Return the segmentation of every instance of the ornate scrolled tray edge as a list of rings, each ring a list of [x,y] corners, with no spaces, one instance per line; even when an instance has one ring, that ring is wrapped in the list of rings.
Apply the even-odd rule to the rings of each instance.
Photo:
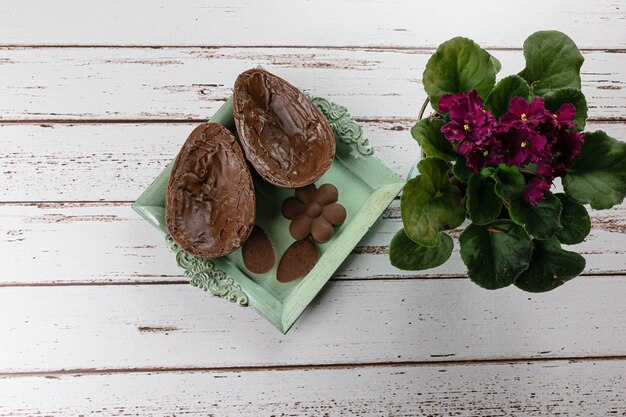
[[[322,113],[329,123],[337,140],[349,145],[355,146],[359,153],[368,156],[374,153],[373,147],[369,144],[369,140],[364,136],[361,128],[356,121],[353,120],[346,107],[337,104],[321,97],[314,96],[307,92],[306,95],[316,106]]]
[[[167,245],[175,254],[177,265],[182,269],[192,285],[201,289],[209,293],[214,296],[224,298],[241,306],[248,306],[249,302],[249,298],[237,283],[223,271],[217,268],[212,260],[200,258],[187,253],[178,246],[168,233],[166,239]]]

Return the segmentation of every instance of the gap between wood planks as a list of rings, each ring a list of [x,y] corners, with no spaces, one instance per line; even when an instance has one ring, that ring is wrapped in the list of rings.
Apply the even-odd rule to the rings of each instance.
[[[104,281],[82,280],[65,280],[61,277],[51,281],[42,281],[34,280],[27,282],[12,281],[0,283],[0,288],[23,287],[87,286],[115,286],[124,285],[128,286],[139,285],[145,286],[164,285],[184,285],[189,284],[182,273],[176,274],[134,274],[130,280],[108,280]],[[133,201],[84,201],[0,201],[0,206],[31,207],[46,209],[81,207],[122,207],[129,208]],[[461,272],[449,272],[445,273],[431,274],[426,276],[413,274],[383,273],[369,275],[365,278],[353,278],[337,273],[331,280],[336,281],[383,281],[406,280],[415,281],[467,279],[467,275]],[[388,252],[388,245],[384,244],[376,245],[360,245],[354,248],[351,253],[355,255],[365,254],[386,256]],[[592,277],[615,277],[620,279],[626,275],[626,271],[620,270],[605,270],[603,271],[586,271],[583,276]],[[382,215],[383,218],[400,220],[399,208],[393,206]],[[396,197],[396,203],[400,198]],[[454,231],[457,235],[459,230]]]
[[[85,125],[92,124],[94,125],[107,124],[194,124],[207,122],[209,118],[187,119],[120,119],[20,119],[0,119],[0,125],[18,124],[21,125],[43,125],[40,127],[50,127],[53,125]],[[403,123],[408,127],[395,130],[409,130],[411,125],[417,120],[417,116],[413,118],[378,117],[376,118],[356,117],[352,118],[358,123]],[[591,123],[620,124],[626,123],[626,116],[622,117],[591,117],[586,120]]]
[[[306,45],[288,44],[280,45],[270,44],[266,45],[260,44],[243,45],[239,44],[226,44],[208,45],[188,44],[182,45],[178,44],[168,45],[128,44],[11,44],[0,44],[0,49],[42,49],[55,48],[78,49],[181,49],[187,49],[191,48],[204,49],[312,49],[343,50],[354,51],[358,50],[375,51],[391,51],[411,53],[431,53],[437,49],[436,47],[403,46],[401,45],[369,45],[365,46],[353,45]],[[626,49],[622,48],[611,48],[598,47],[594,48],[578,48],[582,52],[626,53]],[[523,51],[523,47],[507,47],[483,45],[481,47],[488,50],[499,51]]]
[[[606,361],[626,361],[626,356],[622,355],[614,356],[594,355],[590,356],[558,357],[534,357],[510,359],[490,359],[456,360],[436,359],[432,361],[392,361],[334,364],[306,364],[263,366],[212,367],[148,367],[126,368],[81,368],[44,371],[32,371],[0,372],[0,379],[27,377],[42,377],[54,379],[63,376],[104,375],[117,374],[156,373],[201,372],[230,372],[234,373],[272,371],[299,371],[333,369],[352,369],[390,367],[425,367],[493,364],[524,364],[560,362],[565,361],[571,363]],[[434,358],[444,357],[447,355],[430,355]]]
[[[97,286],[148,286],[171,285],[189,285],[189,280],[185,279],[156,280],[115,281],[105,281],[101,282],[95,281],[62,281],[40,282],[32,282],[22,283],[18,282],[10,283],[0,283],[0,288],[31,287],[74,287]],[[421,281],[444,280],[463,280],[468,279],[467,275],[461,274],[436,275],[426,276],[400,276],[391,274],[389,275],[376,275],[365,278],[338,278],[332,277],[330,281],[341,283],[346,282],[385,281]],[[626,272],[583,272],[580,276],[590,279],[597,277],[611,277],[620,278],[626,276]],[[162,277],[172,277],[170,274]],[[154,278],[161,277],[155,275]]]

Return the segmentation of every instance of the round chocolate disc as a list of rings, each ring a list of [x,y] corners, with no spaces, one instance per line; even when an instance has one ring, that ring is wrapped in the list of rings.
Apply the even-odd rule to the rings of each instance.
[[[272,243],[265,231],[257,225],[255,225],[249,237],[244,243],[242,247],[242,256],[244,264],[249,271],[256,274],[262,274],[270,271],[273,267],[276,261],[275,251]]]
[[[220,257],[239,248],[248,237],[254,225],[255,215],[255,198],[251,175],[240,147],[234,136],[223,126],[213,123],[205,123],[193,130],[181,149],[174,163],[169,179],[166,197],[165,218],[168,231],[174,240],[182,249],[190,254],[206,258]]]
[[[262,177],[267,181],[280,187],[297,188],[310,184],[318,179],[329,169],[335,154],[335,141],[332,129],[317,107],[304,94],[281,78],[261,69],[251,69],[239,75],[235,83],[233,94],[234,98],[233,111],[236,127],[247,158]]]
[[[309,240],[301,240],[293,243],[285,252],[279,262],[277,270],[277,280],[283,283],[287,283],[302,277],[306,275],[313,267],[317,263],[318,257],[317,247]]]

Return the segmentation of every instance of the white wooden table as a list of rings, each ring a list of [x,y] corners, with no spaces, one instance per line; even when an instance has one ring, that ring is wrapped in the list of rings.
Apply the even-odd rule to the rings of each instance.
[[[511,288],[494,292],[484,291],[467,280],[457,251],[444,267],[421,273],[404,273],[389,266],[386,245],[401,225],[397,204],[391,207],[288,334],[284,337],[252,311],[211,297],[185,283],[160,234],[131,211],[130,204],[173,157],[191,129],[214,112],[228,96],[237,73],[261,63],[297,85],[347,106],[363,127],[382,160],[402,175],[408,171],[418,149],[408,133],[424,97],[420,74],[435,45],[455,35],[470,36],[502,60],[504,75],[522,69],[522,39],[536,30],[552,28],[567,32],[584,51],[583,88],[590,106],[589,130],[600,129],[626,140],[626,4],[620,0],[525,1],[506,4],[501,1],[396,2],[327,0],[309,1],[83,1],[1,1],[0,20],[0,415],[203,416],[329,415],[592,416],[626,415],[626,205],[593,214],[593,233],[578,249],[587,259],[586,275],[549,294],[533,295]]]

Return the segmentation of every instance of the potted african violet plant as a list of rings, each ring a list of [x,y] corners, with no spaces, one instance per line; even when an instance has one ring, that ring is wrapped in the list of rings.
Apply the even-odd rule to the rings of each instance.
[[[525,68],[518,74],[505,77],[495,83],[501,66],[498,60],[469,39],[458,37],[443,43],[428,61],[422,80],[428,97],[422,111],[429,102],[435,112],[415,125],[411,132],[426,156],[417,166],[419,174],[405,185],[401,200],[401,211],[404,228],[397,233],[390,245],[390,258],[393,265],[404,270],[423,270],[443,264],[452,252],[453,240],[445,231],[459,227],[466,219],[470,222],[460,235],[460,254],[472,281],[486,289],[497,289],[513,284],[525,291],[540,292],[552,290],[580,274],[586,265],[583,257],[561,246],[581,243],[591,230],[590,217],[584,205],[589,205],[594,209],[608,209],[622,202],[626,193],[626,144],[609,136],[603,131],[583,132],[587,116],[587,104],[581,89],[580,69],[584,59],[574,42],[564,34],[554,31],[543,31],[532,34],[524,43]],[[554,184],[560,178],[564,192],[553,193]]]

